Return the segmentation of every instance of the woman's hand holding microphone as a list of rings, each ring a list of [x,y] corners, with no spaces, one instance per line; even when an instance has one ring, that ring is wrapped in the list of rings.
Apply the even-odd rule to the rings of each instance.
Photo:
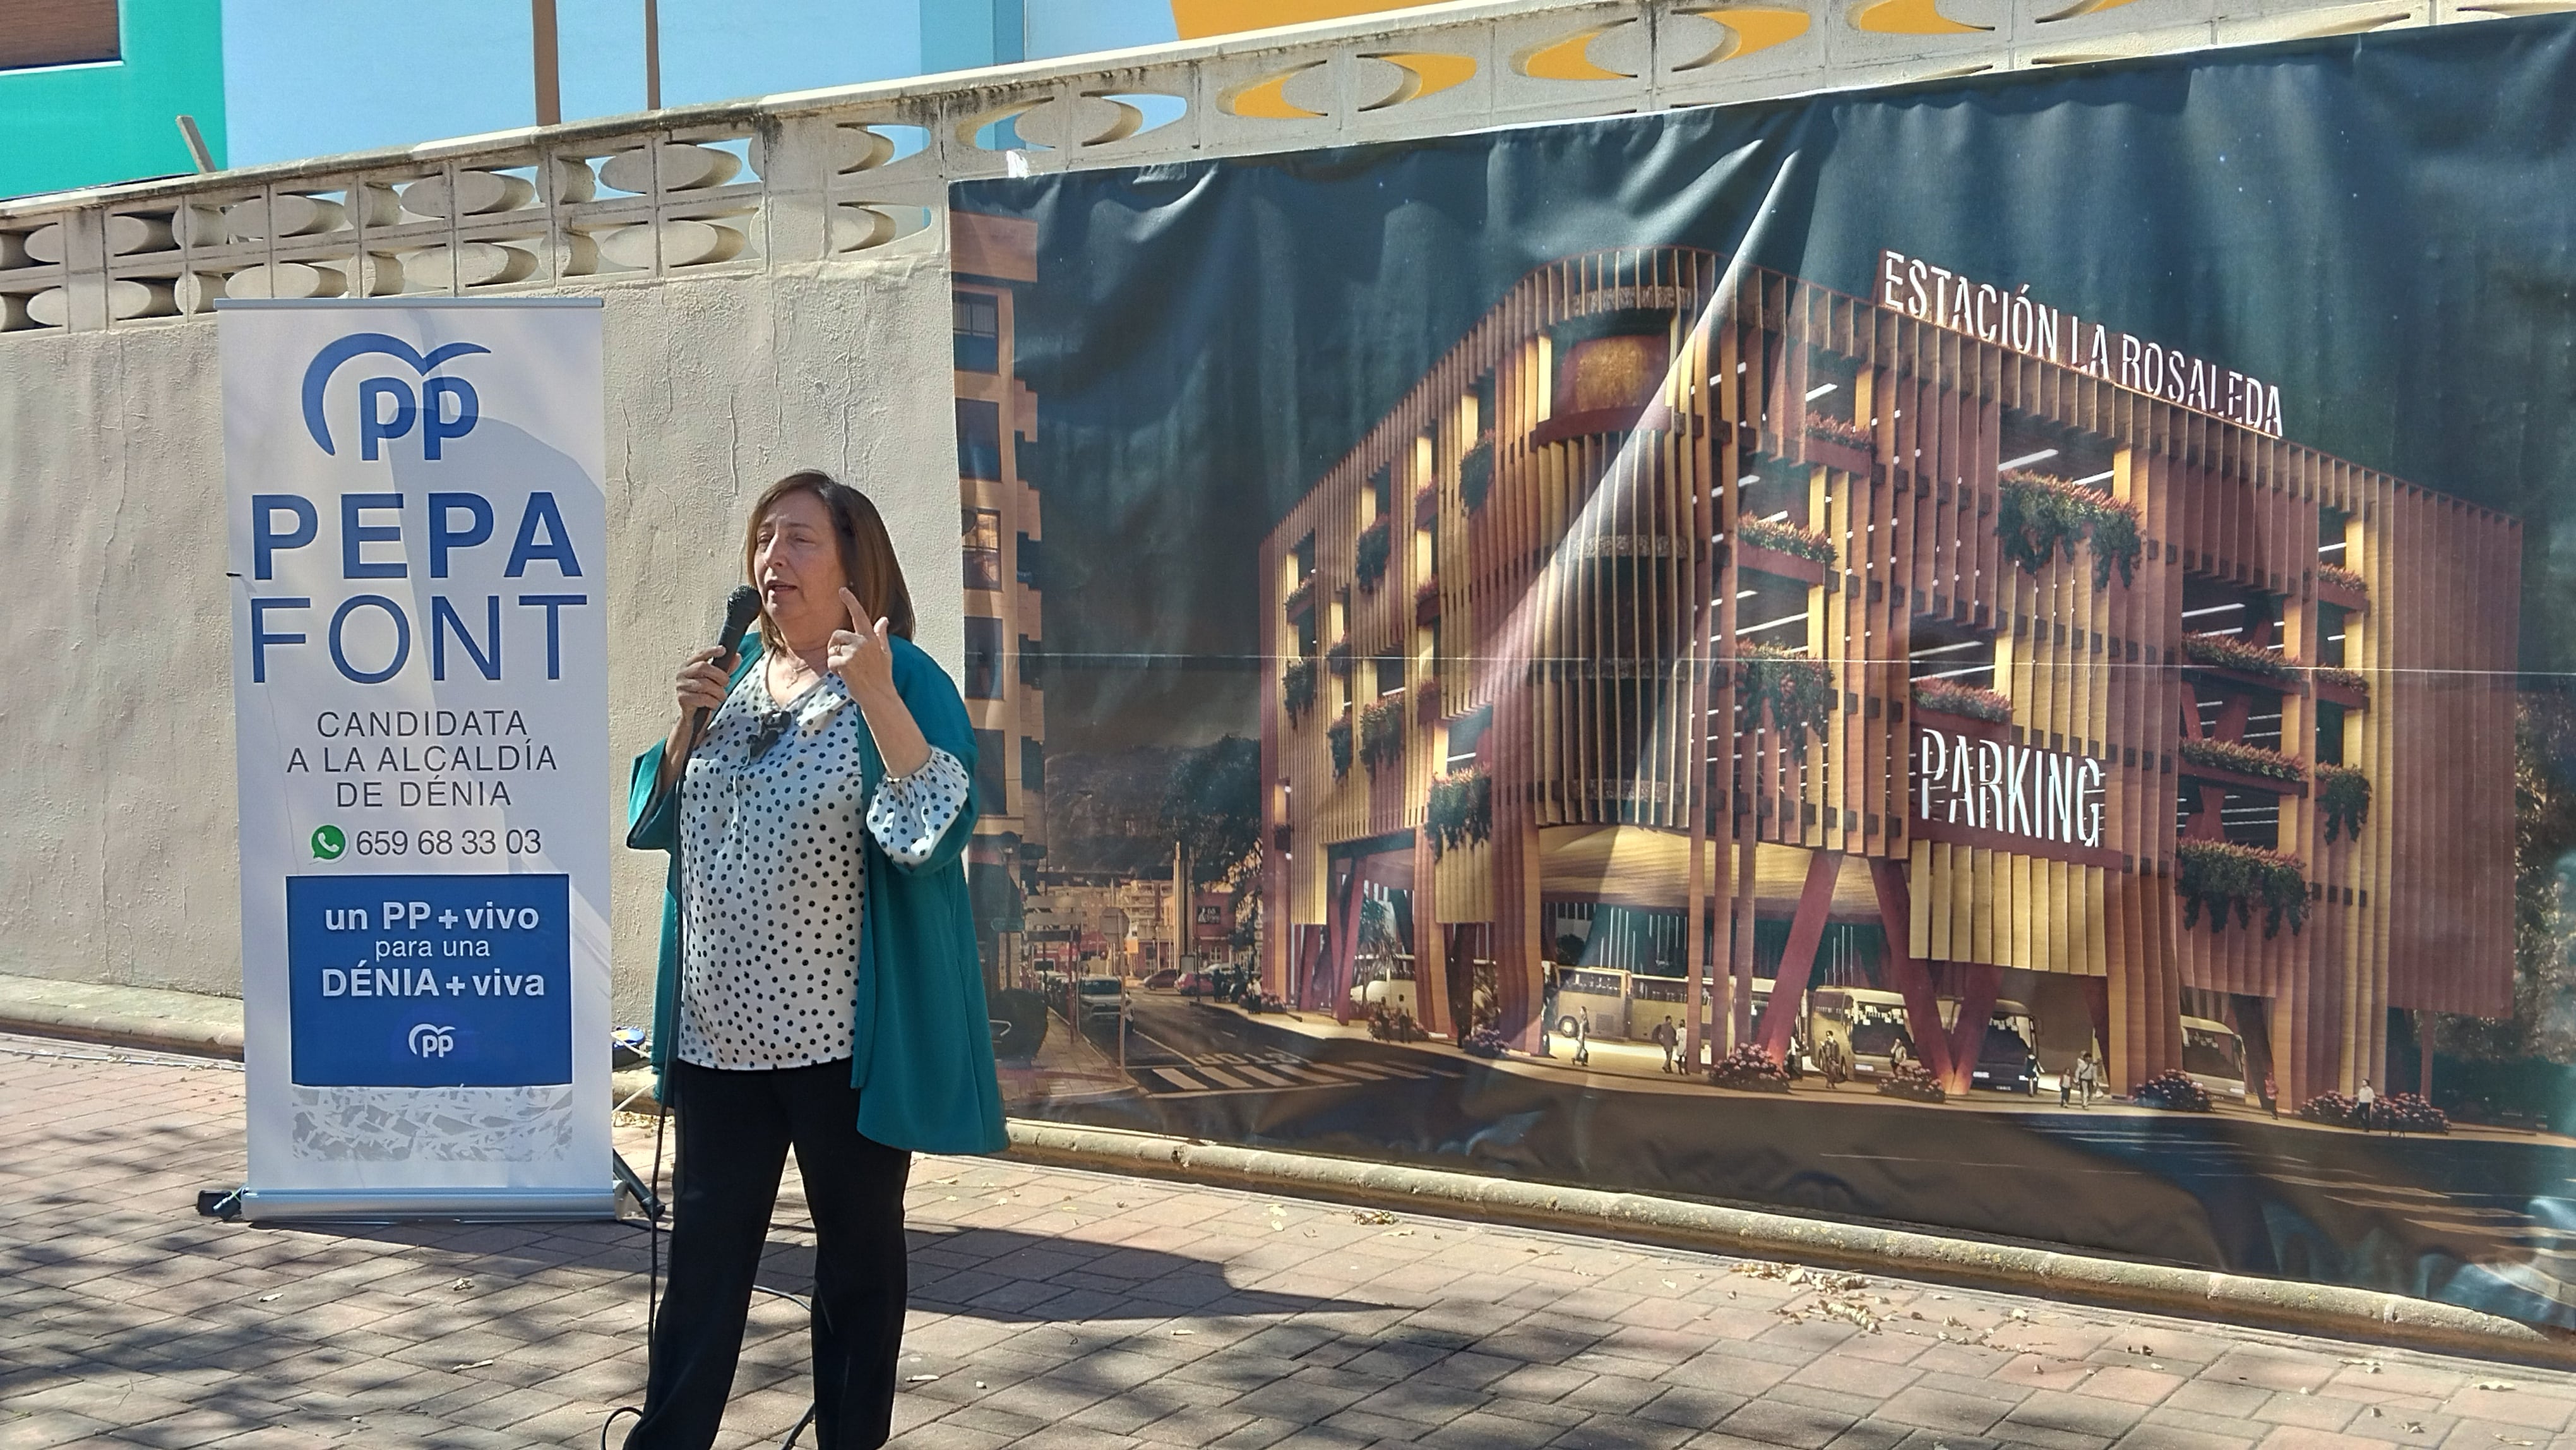
[[[719,647],[709,646],[689,655],[674,680],[676,718],[667,736],[660,775],[666,784],[675,774],[694,744],[693,736],[696,720],[710,716],[722,705],[731,687],[728,666],[733,658]]]
[[[699,710],[713,711],[721,706],[729,690],[728,654],[719,647],[710,646],[688,656],[675,680],[675,700],[679,714],[674,731],[684,730]]]

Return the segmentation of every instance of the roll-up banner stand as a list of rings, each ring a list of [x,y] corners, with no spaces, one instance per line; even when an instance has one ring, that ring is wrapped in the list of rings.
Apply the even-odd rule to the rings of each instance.
[[[608,1078],[609,960],[601,313],[596,299],[219,302],[239,793],[249,1170],[241,1207],[249,1218],[604,1218],[614,1214]]]

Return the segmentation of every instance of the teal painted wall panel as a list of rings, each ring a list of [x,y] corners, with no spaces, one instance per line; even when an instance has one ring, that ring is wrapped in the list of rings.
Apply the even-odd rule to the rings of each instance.
[[[184,112],[195,117],[219,166],[227,156],[222,67],[221,0],[121,0],[121,58],[120,62],[0,72],[0,181],[0,197],[193,171],[193,164],[173,118]]]
[[[1024,58],[1026,23],[1022,0],[920,0],[919,73],[930,74],[1018,62]]]

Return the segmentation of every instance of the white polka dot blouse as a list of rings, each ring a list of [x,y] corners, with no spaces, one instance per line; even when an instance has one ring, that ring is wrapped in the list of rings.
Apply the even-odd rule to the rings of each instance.
[[[682,1060],[704,1067],[735,1070],[796,1068],[847,1058],[852,1050],[857,961],[865,891],[861,841],[863,715],[840,678],[829,675],[787,705],[774,701],[761,668],[753,668],[734,686],[687,766],[682,811],[685,928],[681,1000],[673,1048]],[[865,811],[865,828],[891,859],[909,866],[925,861],[967,800],[970,778],[955,756],[934,748],[927,763],[907,777],[886,776]]]

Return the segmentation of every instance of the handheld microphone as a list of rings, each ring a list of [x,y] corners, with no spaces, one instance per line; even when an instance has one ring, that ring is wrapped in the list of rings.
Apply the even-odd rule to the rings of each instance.
[[[728,597],[725,624],[717,646],[721,651],[719,662],[736,654],[744,634],[760,610],[760,594],[748,584],[737,586]],[[689,738],[692,750],[707,725],[711,711],[706,707],[700,707],[693,716]]]

